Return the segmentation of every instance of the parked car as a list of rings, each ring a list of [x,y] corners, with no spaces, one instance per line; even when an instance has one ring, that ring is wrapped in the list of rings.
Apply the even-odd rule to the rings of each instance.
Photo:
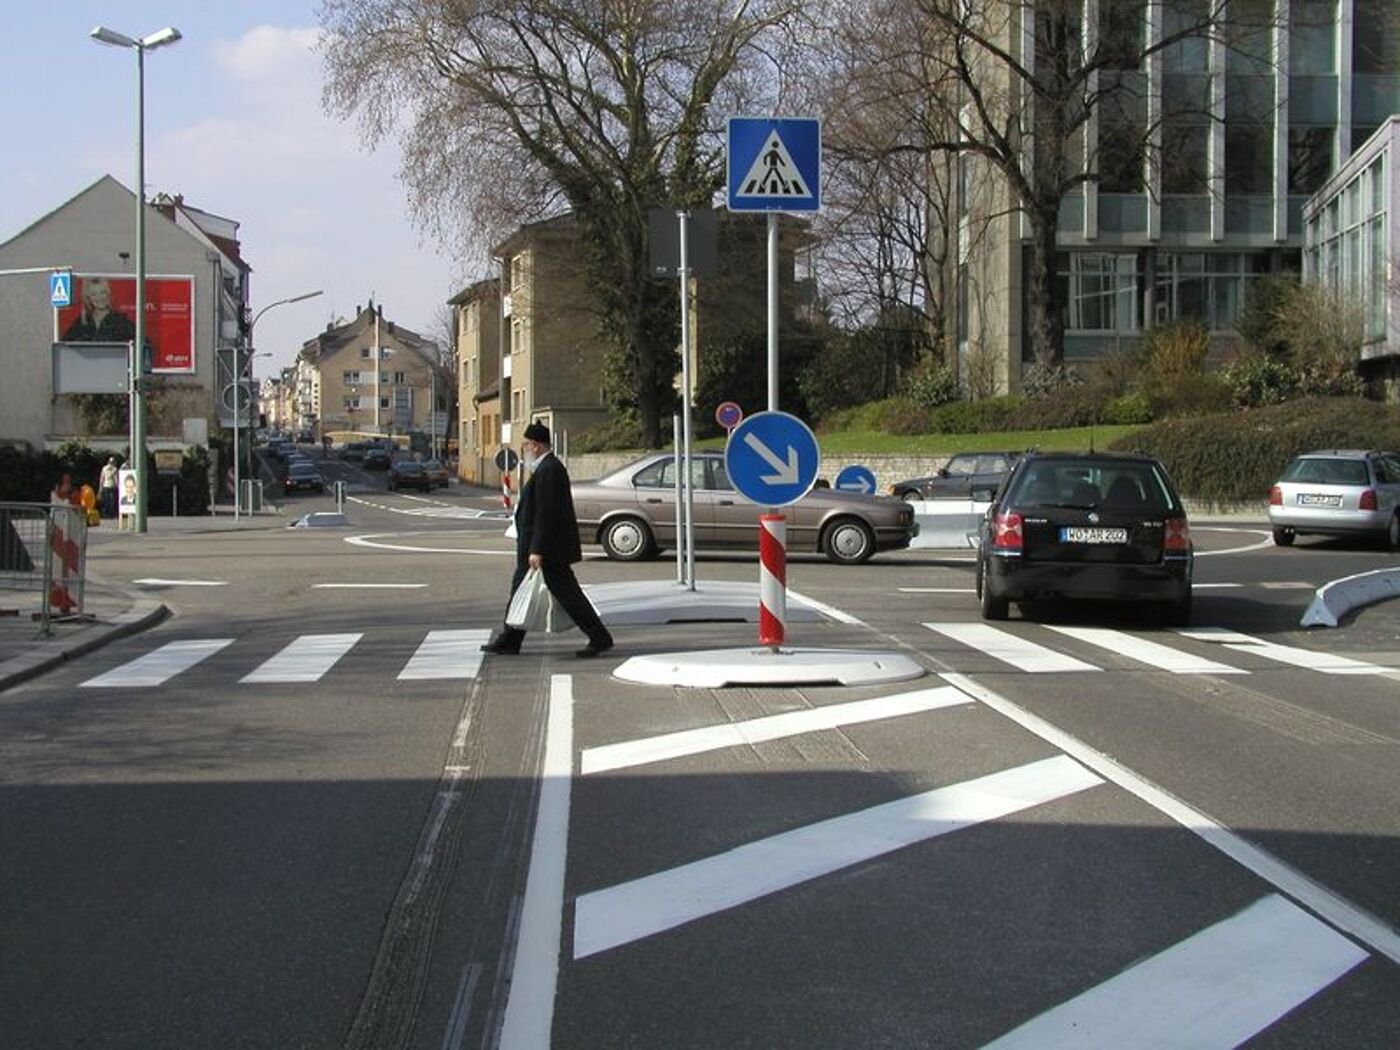
[[[424,460],[422,465],[433,487],[447,487],[450,483],[450,475],[446,465],[435,459]]]
[[[600,479],[572,484],[582,543],[600,543],[609,558],[626,561],[647,559],[676,544],[675,482],[677,465],[671,452],[647,455]],[[815,489],[783,511],[787,518],[787,550],[792,553],[819,551],[838,564],[859,564],[879,551],[907,548],[918,529],[910,504],[887,496],[871,496],[825,488]],[[759,508],[737,492],[729,481],[722,453],[706,451],[692,455],[692,499],[696,549],[757,549]]]
[[[283,478],[283,492],[302,491],[324,492],[324,479],[314,464],[301,462],[294,462],[288,465],[286,473]]]
[[[1027,453],[1021,456],[986,512],[980,534],[976,584],[984,620],[1005,620],[1010,603],[1054,599],[1149,603],[1157,607],[1167,622],[1180,625],[1189,623],[1192,596],[1193,548],[1186,511],[1161,461],[1146,455],[1103,453]]]
[[[1270,490],[1268,511],[1275,544],[1288,547],[1299,534],[1376,537],[1392,550],[1400,548],[1400,453],[1371,450],[1318,450],[1299,455],[1289,462],[1278,481]]]
[[[376,446],[366,447],[363,453],[362,462],[363,468],[369,470],[385,470],[389,469],[392,459],[390,452],[387,448]]]
[[[995,488],[1007,474],[1021,453],[1012,451],[984,451],[954,454],[936,474],[899,481],[889,486],[890,493],[898,497],[911,500],[964,499],[969,497],[973,489]]]
[[[389,468],[388,487],[390,491],[397,491],[404,488],[417,488],[425,492],[431,491],[432,483],[423,463],[406,459],[394,462]]]
[[[357,461],[362,460],[366,449],[368,446],[366,442],[360,441],[353,441],[346,444],[339,452],[339,458],[348,461]]]

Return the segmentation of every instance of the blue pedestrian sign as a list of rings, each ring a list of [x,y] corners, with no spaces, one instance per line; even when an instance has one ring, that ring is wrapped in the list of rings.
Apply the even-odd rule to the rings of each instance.
[[[838,490],[873,495],[876,490],[876,480],[873,472],[863,465],[851,465],[844,468],[838,473],[834,487]]]
[[[811,118],[753,118],[731,117],[727,124],[727,156],[728,208],[733,211],[805,212],[820,210],[821,122]]]
[[[790,414],[766,410],[745,418],[731,433],[726,446],[725,463],[730,480],[741,494],[756,504],[777,507],[794,503],[810,490],[816,479],[820,464],[820,450],[815,436],[805,423]]]
[[[50,274],[50,293],[51,305],[57,308],[70,306],[72,301],[72,275],[70,271],[61,271]]]

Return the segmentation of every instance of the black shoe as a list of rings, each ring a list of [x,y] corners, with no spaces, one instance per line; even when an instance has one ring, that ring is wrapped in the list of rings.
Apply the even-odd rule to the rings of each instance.
[[[592,641],[585,647],[576,651],[574,655],[578,658],[589,658],[594,657],[613,648],[614,643],[611,638],[603,642]]]
[[[519,644],[512,645],[503,643],[498,641],[494,641],[481,645],[480,651],[493,654],[502,655],[518,655],[520,651]]]

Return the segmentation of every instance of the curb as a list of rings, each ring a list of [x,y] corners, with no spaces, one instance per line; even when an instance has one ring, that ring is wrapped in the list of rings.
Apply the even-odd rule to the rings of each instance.
[[[171,614],[169,608],[160,602],[140,602],[111,620],[107,626],[91,628],[71,644],[56,649],[40,648],[0,664],[0,692],[38,676],[64,663],[77,658],[120,638],[141,632],[161,622]]]
[[[1334,580],[1317,589],[1313,600],[1300,621],[1300,626],[1307,627],[1317,626],[1336,627],[1341,619],[1356,608],[1400,596],[1400,569],[1380,569]]]

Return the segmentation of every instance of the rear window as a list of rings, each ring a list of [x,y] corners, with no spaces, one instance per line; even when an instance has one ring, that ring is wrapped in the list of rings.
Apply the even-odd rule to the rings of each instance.
[[[1089,460],[1057,460],[1033,463],[1019,476],[1015,489],[1008,494],[1011,502],[1024,506],[1111,506],[1136,511],[1162,513],[1180,508],[1163,473],[1154,463]]]
[[[1330,457],[1305,457],[1293,460],[1285,470],[1282,481],[1322,484],[1365,486],[1370,483],[1365,462],[1361,460]]]

